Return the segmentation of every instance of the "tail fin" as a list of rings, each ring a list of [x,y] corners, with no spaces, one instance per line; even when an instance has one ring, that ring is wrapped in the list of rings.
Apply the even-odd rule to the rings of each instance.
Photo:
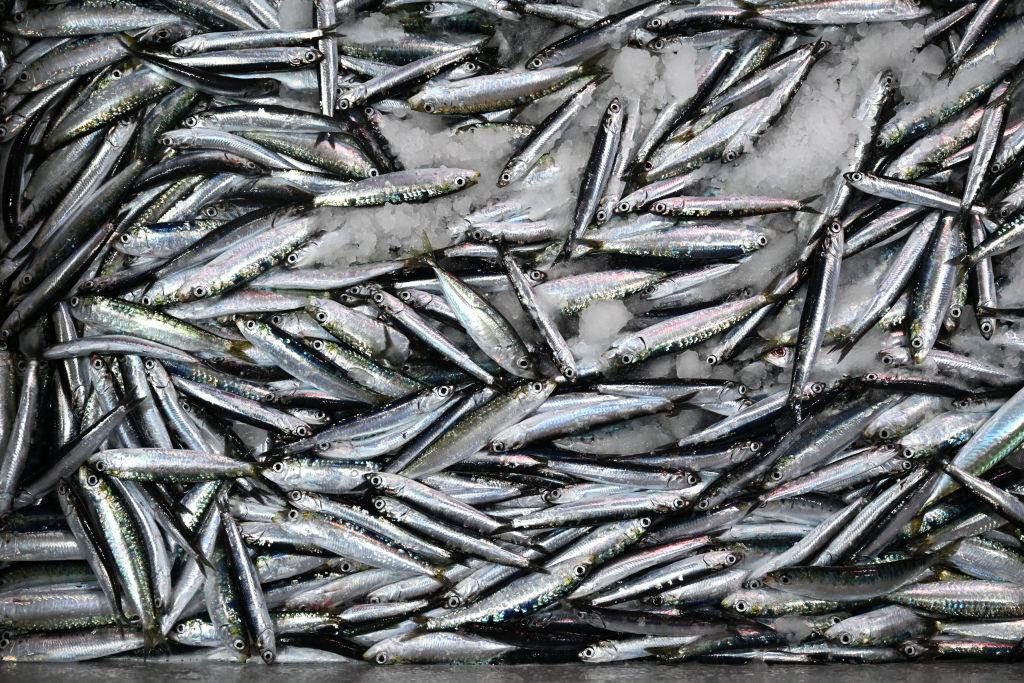
[[[819,193],[800,200],[801,207],[797,210],[800,212],[809,213],[816,215],[822,215],[821,211],[808,205],[823,196]]]

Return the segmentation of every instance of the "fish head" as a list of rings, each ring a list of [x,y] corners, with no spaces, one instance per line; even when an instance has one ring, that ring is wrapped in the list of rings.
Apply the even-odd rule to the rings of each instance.
[[[589,663],[602,663],[615,661],[617,657],[618,649],[615,642],[610,640],[603,640],[588,646],[578,653],[580,660]]]
[[[644,340],[638,336],[633,336],[615,343],[613,346],[605,355],[608,360],[620,366],[627,366],[638,362],[644,358],[646,347]]]
[[[520,449],[526,444],[527,438],[526,430],[518,425],[514,425],[499,432],[490,442],[489,447],[492,452],[500,453]]]

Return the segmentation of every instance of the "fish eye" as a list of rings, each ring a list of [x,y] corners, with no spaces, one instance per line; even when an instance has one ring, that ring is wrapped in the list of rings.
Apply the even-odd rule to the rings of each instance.
[[[379,665],[385,665],[389,660],[389,655],[385,652],[380,652],[375,655],[374,661]]]
[[[573,368],[569,367],[562,368],[562,375],[567,379],[572,379],[577,376],[577,372]]]
[[[833,221],[829,227],[829,231],[834,234],[838,234],[842,229],[841,224],[837,221]]]
[[[883,78],[883,84],[886,86],[890,86],[892,85],[894,81],[893,76],[889,75],[888,75]]]
[[[385,510],[386,505],[384,501],[380,499],[375,499],[373,502],[374,508],[382,512]]]
[[[780,584],[785,585],[789,585],[791,582],[791,577],[787,574],[784,573],[779,575],[778,580]]]
[[[21,72],[23,73],[19,74],[17,79],[18,81],[23,83],[28,81],[29,79],[29,74],[26,72]]]
[[[379,170],[375,168],[370,168],[367,172],[368,177],[372,178],[375,177],[379,176]]]
[[[179,45],[174,45],[171,50],[172,54],[176,56],[183,56],[185,53],[185,49]]]
[[[245,325],[247,329],[252,330],[256,329],[256,322],[252,320],[248,320]]]
[[[208,290],[204,285],[198,285],[193,288],[193,295],[199,298],[203,298],[207,296]]]
[[[723,157],[726,162],[732,162],[737,158],[738,154],[733,150],[728,150]]]
[[[459,607],[462,603],[462,598],[456,595],[452,595],[447,598],[446,602],[446,606],[450,608],[455,608]]]
[[[152,298],[147,295],[142,297],[141,296],[140,303],[145,306],[151,306],[153,302]],[[76,304],[71,304],[74,305]]]
[[[176,632],[180,634],[184,634],[187,630],[187,626],[183,623],[179,623],[175,628]]]
[[[321,310],[316,313],[316,320],[320,322],[325,322],[329,319],[327,313]]]
[[[322,351],[325,347],[324,341],[317,339],[312,344],[313,348],[318,351]]]
[[[106,470],[107,466],[106,462],[102,460],[99,460],[94,463],[94,467],[98,472],[102,472]]]
[[[768,240],[767,236],[763,235],[759,235],[756,241],[759,246],[764,246],[768,244]],[[838,227],[838,224],[836,224],[836,227]]]
[[[617,206],[617,211],[621,213],[625,213],[629,211],[631,207],[630,207],[629,203],[625,201],[620,201]]]
[[[284,471],[285,467],[284,463],[280,462],[277,462],[272,465],[271,469],[276,473],[280,473]]]
[[[77,307],[79,306],[81,302],[80,298],[76,296],[77,297],[72,297],[70,301],[69,300],[69,305],[72,307]]]
[[[337,101],[337,108],[344,111],[349,109],[351,105],[350,101],[346,98],[343,98]]]
[[[306,437],[310,435],[309,429],[305,426],[299,425],[301,426],[296,427],[294,431],[295,434],[300,437]]]
[[[734,610],[741,613],[744,613],[748,611],[749,607],[748,603],[745,600],[739,599],[735,601],[733,606]]]
[[[412,300],[412,294],[407,291],[401,291],[398,295],[401,300],[405,302],[408,302]]]
[[[374,475],[369,478],[369,483],[373,486],[378,488],[382,486],[384,482],[381,476],[378,475]]]
[[[120,79],[122,75],[122,72],[118,69],[116,69],[111,72],[110,77],[115,80]]]
[[[696,505],[697,510],[705,510],[709,508],[711,504],[710,499],[706,498],[701,498]]]
[[[99,483],[99,479],[96,475],[90,474],[86,480],[86,484],[91,487],[96,487]]]
[[[577,565],[573,568],[573,574],[578,577],[581,577],[585,575],[587,571],[586,565],[581,564]]]
[[[771,480],[776,481],[780,481],[783,477],[783,473],[775,468],[770,474]]]
[[[725,563],[730,565],[734,564],[737,560],[736,556],[732,554],[728,554],[724,559]]]
[[[301,500],[303,496],[302,492],[297,490],[293,490],[288,493],[289,498],[293,501],[297,502]],[[276,463],[275,466],[280,464],[282,463]]]
[[[172,146],[173,140],[172,136],[166,135],[162,135],[157,139],[160,145],[168,147]]]
[[[422,106],[423,112],[430,114],[434,112],[436,108],[433,102],[427,100]]]
[[[527,369],[532,365],[528,357],[523,356],[516,360],[516,365],[521,369]]]
[[[639,523],[641,527],[646,529],[651,525],[652,521],[649,517],[643,517],[645,518],[640,518]]]
[[[962,310],[960,306],[955,305],[950,307],[949,311],[949,315],[955,319],[960,318],[962,314]]]
[[[544,272],[539,270],[531,270],[529,273],[529,279],[535,282],[540,282],[544,280],[546,276]]]
[[[658,201],[651,207],[651,211],[658,214],[664,214],[668,212],[668,206],[666,202]]]
[[[92,366],[96,369],[98,370],[103,368],[104,364],[102,360],[98,358],[94,358],[92,362]]]
[[[198,117],[194,115],[191,115],[185,119],[184,124],[189,127],[194,127],[198,125],[199,121]]]
[[[718,356],[712,354],[707,356],[706,363],[710,366],[716,365],[719,361]]]
[[[273,652],[268,650],[264,650],[261,655],[263,660],[268,664],[274,663],[275,656]]]
[[[635,358],[629,354],[622,354],[620,357],[620,362],[625,365],[633,364]]]
[[[310,50],[303,55],[305,61],[310,62],[314,61],[317,55],[314,51]]]
[[[461,188],[466,185],[467,181],[463,176],[459,176],[454,179],[454,184],[457,188]]]
[[[863,181],[864,177],[863,173],[859,172],[854,172],[850,174],[850,179],[854,182],[858,182]]]
[[[911,341],[911,347],[915,349],[921,349],[924,344],[923,339],[919,336],[915,336]]]
[[[298,520],[300,516],[300,512],[293,509],[288,512],[288,520],[294,521]]]
[[[542,59],[538,57],[534,57],[529,63],[529,67],[534,69],[539,68],[543,65]]]
[[[245,642],[240,639],[235,639],[232,644],[236,650],[241,651],[245,648]]]
[[[435,391],[442,397],[448,396],[452,391],[451,387],[446,385],[436,387]]]
[[[16,23],[23,21],[25,17],[25,13],[21,11],[15,13],[12,17],[13,21]]]
[[[544,390],[544,384],[540,381],[531,383],[531,388],[534,392],[539,393]]]
[[[589,646],[583,650],[581,654],[582,658],[592,658],[596,655],[596,651],[594,647]]]
[[[613,101],[608,108],[609,112],[614,113],[618,113],[621,108],[618,102]]]

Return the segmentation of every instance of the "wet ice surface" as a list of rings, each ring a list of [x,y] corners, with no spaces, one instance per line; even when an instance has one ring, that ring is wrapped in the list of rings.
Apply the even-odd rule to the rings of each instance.
[[[256,661],[250,665],[214,664],[174,664],[119,662],[92,662],[70,665],[0,665],[0,679],[55,683],[71,680],[81,683],[142,680],[152,683],[183,683],[213,680],[223,683],[233,683],[258,679],[261,683],[338,681],[340,676],[348,683],[387,683],[410,681],[421,683],[532,683],[565,679],[580,683],[633,683],[640,680],[650,683],[709,683],[745,681],[771,683],[819,683],[827,673],[829,683],[849,683],[871,680],[897,680],[903,683],[943,683],[954,680],[975,683],[1005,680],[1019,671],[1013,664],[950,663],[892,664],[865,666],[837,664],[827,666],[770,666],[764,665],[728,666],[695,664],[667,665],[640,663],[613,664],[600,667],[583,667],[576,664],[500,666],[489,665],[372,667],[367,665],[301,664],[266,667]]]

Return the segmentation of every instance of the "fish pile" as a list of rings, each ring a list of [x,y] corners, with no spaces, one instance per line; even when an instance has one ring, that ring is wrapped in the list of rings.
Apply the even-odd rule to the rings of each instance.
[[[0,49],[3,244],[0,261],[0,658],[8,662],[73,661],[115,656],[213,661],[524,662],[656,660],[737,663],[889,662],[937,658],[1017,659],[1022,653],[1024,625],[1024,309],[1003,299],[1024,239],[1024,10],[1020,2],[930,0],[652,0],[587,7],[516,0],[285,0],[84,0],[65,3],[5,2]],[[896,65],[857,79],[856,104],[835,123],[852,131],[821,195],[797,199],[724,190],[793,115],[807,87],[823,64],[840,65],[852,36],[885,21],[918,28],[916,49],[945,61],[925,91],[904,92]],[[691,92],[660,107],[619,91],[618,57],[694,55]],[[423,225],[385,258],[346,258],[330,239],[376,209],[380,247],[403,204]],[[505,135],[494,172],[460,166],[458,137]],[[445,164],[408,166],[416,125]],[[559,151],[581,143],[587,154],[577,167],[559,164]]]

